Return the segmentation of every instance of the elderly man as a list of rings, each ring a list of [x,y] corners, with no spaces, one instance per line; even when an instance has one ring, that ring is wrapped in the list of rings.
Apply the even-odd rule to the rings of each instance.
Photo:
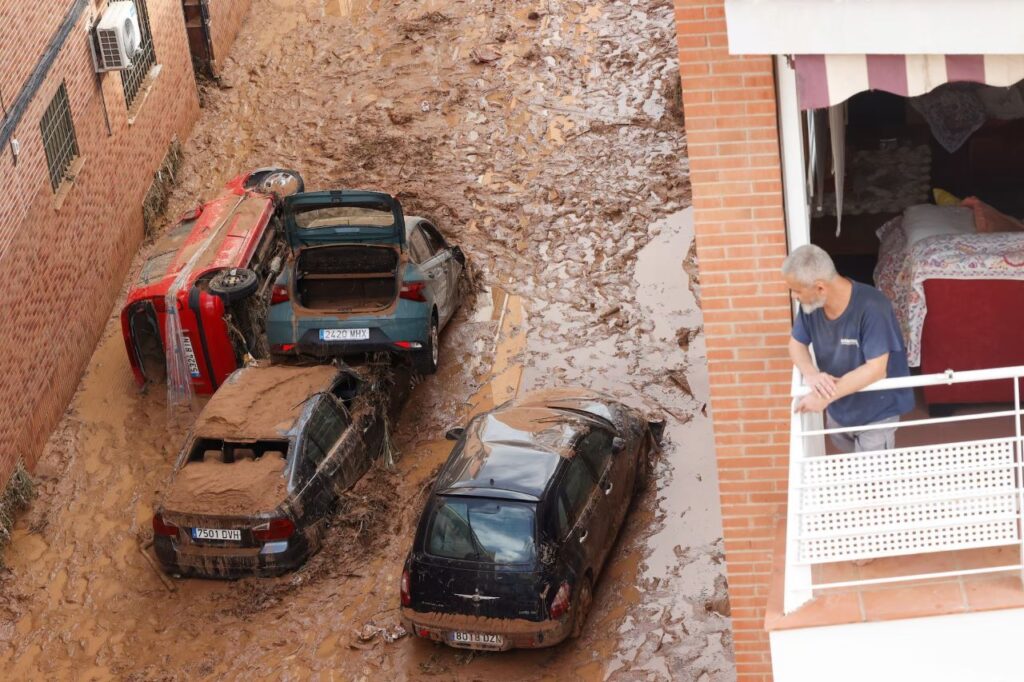
[[[826,411],[828,428],[851,427],[897,422],[900,416],[914,408],[912,389],[857,392],[875,381],[888,377],[900,377],[909,375],[904,342],[890,301],[875,288],[840,276],[828,254],[818,246],[806,245],[794,250],[783,262],[782,273],[794,299],[801,304],[788,346],[791,358],[812,390],[796,406],[797,413]],[[832,434],[832,442],[844,452],[888,449],[894,447],[895,431],[896,427]],[[813,360],[807,345],[813,345]]]

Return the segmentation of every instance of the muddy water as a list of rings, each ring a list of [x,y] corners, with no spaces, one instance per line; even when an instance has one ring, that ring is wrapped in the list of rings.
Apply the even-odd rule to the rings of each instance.
[[[483,288],[442,337],[442,370],[416,387],[401,424],[395,424],[396,470],[375,469],[353,490],[321,553],[302,570],[278,579],[229,582],[178,581],[166,588],[138,550],[148,538],[149,509],[165,482],[186,425],[168,426],[164,391],[140,395],[134,389],[113,316],[68,416],[52,437],[40,468],[42,497],[20,523],[1,578],[0,663],[10,677],[188,679],[200,677],[314,679],[733,679],[718,528],[699,312],[681,266],[692,238],[684,134],[671,102],[675,69],[671,3],[665,0],[505,3],[483,0],[255,0],[218,86],[204,86],[205,111],[190,140],[168,214],[177,215],[242,169],[277,163],[302,170],[310,189],[344,186],[383,188],[399,194],[409,213],[428,215],[467,252]],[[443,430],[528,386],[584,383],[653,405],[669,414],[665,455],[657,467],[658,482],[637,503],[597,589],[591,621],[581,640],[555,649],[504,655],[474,655],[404,638],[389,644],[372,628],[396,625],[397,579],[424,493],[447,451]]]

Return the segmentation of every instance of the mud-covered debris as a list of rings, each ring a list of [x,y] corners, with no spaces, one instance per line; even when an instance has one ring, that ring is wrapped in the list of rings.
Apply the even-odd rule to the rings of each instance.
[[[681,372],[669,372],[669,378],[688,396],[693,398],[693,391],[686,376]]]
[[[400,624],[397,624],[389,629],[383,629],[381,635],[385,642],[392,643],[408,635],[408,631]]]
[[[718,575],[715,579],[714,588],[714,595],[705,602],[705,610],[709,613],[713,612],[725,617],[731,617],[731,607],[728,594],[728,590],[726,578],[722,575]]]
[[[531,21],[538,21],[541,17],[541,13],[537,11],[530,11],[527,15],[527,19]]]
[[[441,26],[451,24],[455,19],[441,12],[436,11],[432,11],[413,19],[400,23],[399,28],[402,34],[408,38],[416,38],[425,36],[435,31]]]
[[[405,125],[409,123],[413,120],[413,114],[408,111],[398,111],[394,109],[388,109],[387,114],[388,118],[393,125]]]
[[[0,550],[10,539],[11,533],[17,514],[26,509],[36,493],[34,482],[23,465],[19,461],[0,499]],[[0,557],[0,565],[2,565],[2,557]]]
[[[350,644],[353,648],[364,649],[373,643],[378,639],[390,644],[408,635],[408,631],[399,623],[391,627],[385,627],[377,626],[374,622],[370,622],[363,625],[361,629],[352,633],[353,638]]]
[[[689,277],[688,287],[699,305],[701,299],[699,271],[696,244],[696,240],[691,242],[686,256],[683,262],[683,268]]]
[[[599,320],[603,321],[613,316],[621,311],[621,305],[613,305],[603,310],[598,316]]]
[[[476,64],[489,64],[497,61],[501,59],[502,55],[494,46],[485,45],[472,48],[470,52],[470,57]]]
[[[696,327],[690,328],[685,327],[681,328],[676,331],[676,342],[683,351],[687,351],[693,341],[699,334],[702,328],[700,326]]]

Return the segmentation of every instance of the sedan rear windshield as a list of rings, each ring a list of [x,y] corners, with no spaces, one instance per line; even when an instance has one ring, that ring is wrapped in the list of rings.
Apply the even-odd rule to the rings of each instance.
[[[295,213],[294,218],[295,223],[299,228],[310,229],[349,226],[392,227],[395,222],[391,207],[384,204],[368,205],[329,206],[311,209]]]
[[[535,504],[502,500],[445,496],[434,507],[428,529],[427,552],[436,557],[501,564],[532,563],[535,559]]]

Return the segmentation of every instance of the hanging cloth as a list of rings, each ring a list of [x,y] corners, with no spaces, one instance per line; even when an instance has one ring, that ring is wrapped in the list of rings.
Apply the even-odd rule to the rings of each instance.
[[[845,125],[846,121],[845,110],[845,102],[829,107],[828,115],[835,185],[836,207],[836,237],[840,237],[843,210],[845,171]]]

